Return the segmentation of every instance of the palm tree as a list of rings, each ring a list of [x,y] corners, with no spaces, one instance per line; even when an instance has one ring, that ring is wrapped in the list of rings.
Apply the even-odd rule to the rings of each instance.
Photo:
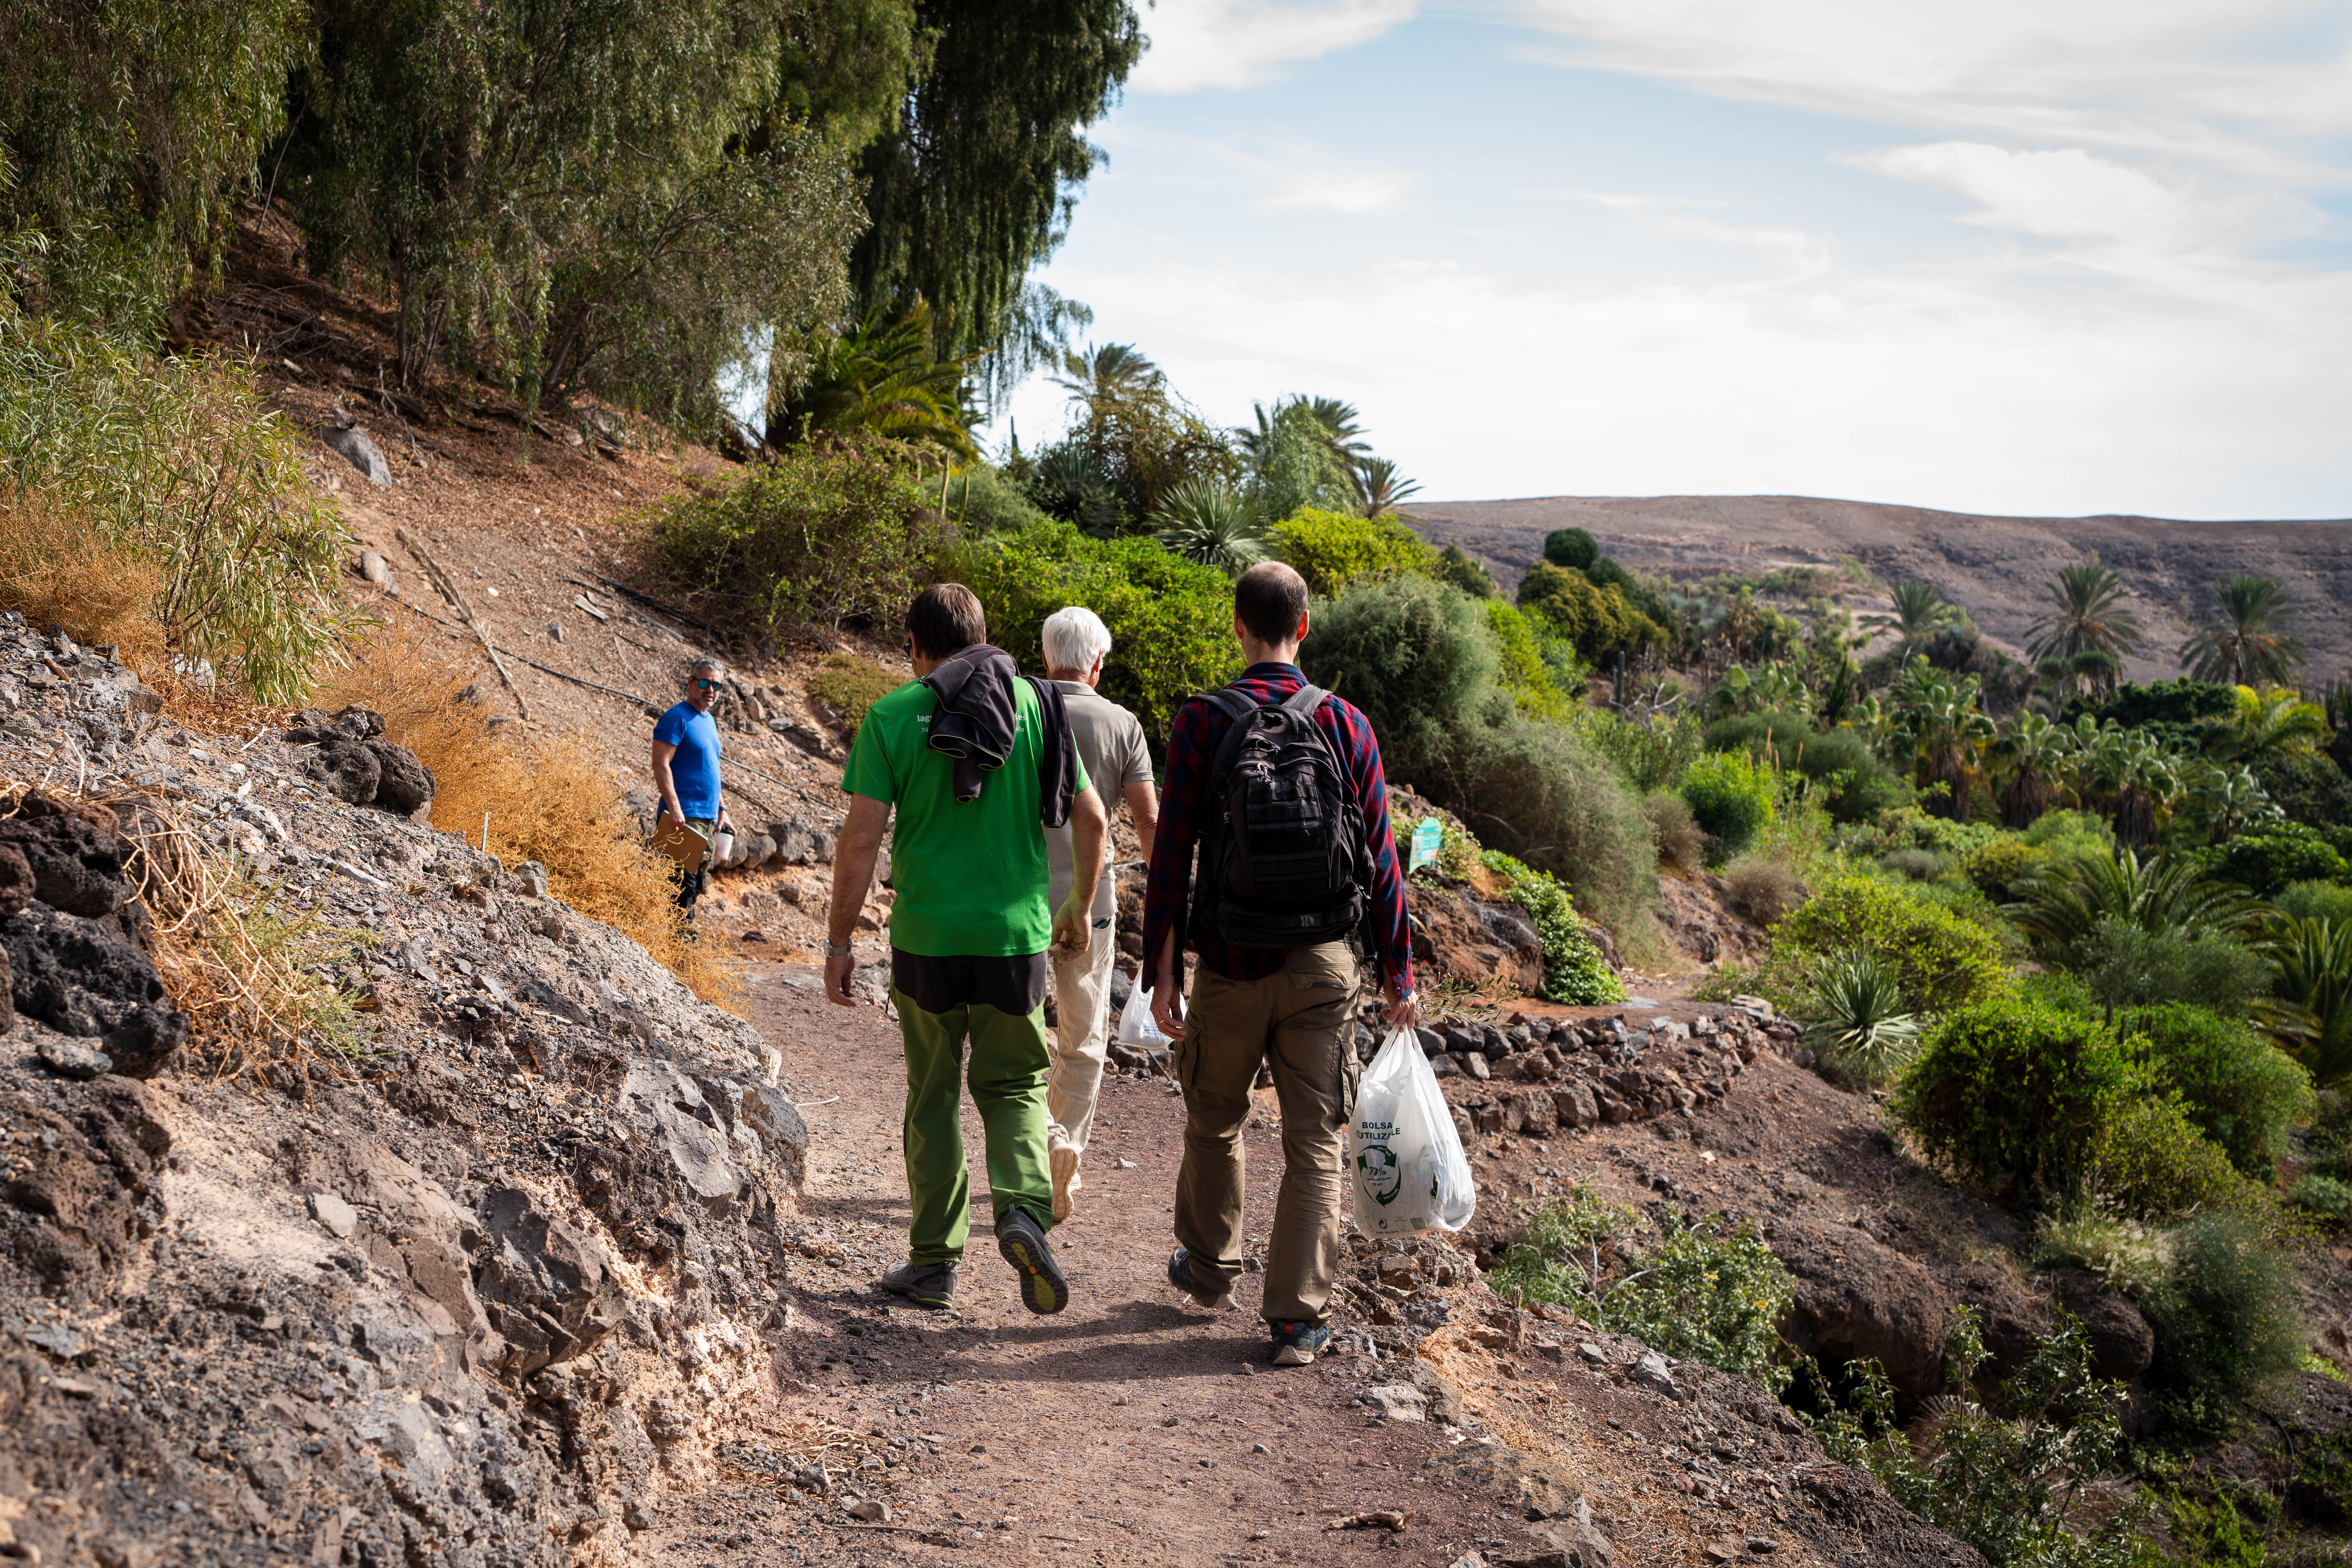
[[[2225,685],[2253,686],[2283,684],[2305,659],[2303,640],[2286,630],[2298,607],[2277,581],[2259,574],[2239,574],[2219,579],[2214,587],[2215,614],[2197,618],[2195,631],[2180,649],[2180,664],[2195,679]]]
[[[1322,432],[1335,458],[1345,467],[1355,468],[1370,458],[1370,446],[1361,439],[1360,414],[1352,405],[1333,397],[1301,397],[1293,400],[1304,408],[1308,416]]]
[[[2338,926],[2325,919],[2283,919],[2271,928],[2272,952],[2280,970],[2275,989],[2280,1000],[2297,1011],[2296,1028],[2274,1030],[2282,1046],[2305,1063],[2318,1087],[2332,1088],[2352,1072],[2352,926]]]
[[[1392,510],[1421,489],[1416,482],[1402,479],[1395,462],[1383,458],[1366,457],[1348,470],[1360,515],[1375,519]]]
[[[2060,693],[2062,701],[2078,678],[2095,689],[2112,689],[2120,672],[2122,657],[2137,652],[2145,639],[2136,616],[2121,604],[2128,591],[2112,571],[2101,564],[2095,552],[2080,563],[2063,568],[2046,587],[2050,608],[2032,624],[2028,651],[2038,659],[2063,659]],[[2081,655],[2101,655],[2099,663],[2086,668]]]
[[[1900,659],[1906,659],[1938,631],[1959,625],[1966,617],[1960,608],[1946,600],[1934,584],[1918,579],[1897,584],[1891,591],[1891,613],[1871,616],[1866,624],[1874,628],[1893,628],[1898,635],[1894,651]]]
[[[2026,878],[2019,901],[2002,906],[2043,960],[2072,968],[2084,961],[2100,925],[2111,919],[2151,935],[2191,936],[2210,931],[2242,936],[2258,926],[2263,907],[2240,887],[2205,878],[2201,867],[2192,859],[2152,856],[2145,859],[2126,847],[2113,859],[2063,857]]]
[[[2229,727],[2219,739],[2220,748],[2234,760],[2251,763],[2270,755],[2306,752],[2333,737],[2325,709],[2321,705],[2304,701],[2295,690],[2274,687],[2260,690],[2241,684],[2235,690],[2236,707]]]
[[[979,457],[970,431],[975,416],[965,396],[970,358],[935,359],[932,351],[931,323],[928,304],[920,299],[893,315],[878,306],[847,329],[818,339],[810,344],[807,371],[784,384],[772,430],[787,443],[816,431],[868,432],[915,444],[936,446],[964,464]]]
[[[2061,795],[2060,779],[2064,761],[2074,749],[2073,733],[2037,713],[2020,714],[2003,731],[1990,750],[2005,779],[1998,796],[2003,826],[2021,831],[2056,805]]]
[[[1071,402],[1086,406],[1090,420],[1101,420],[1121,403],[1154,396],[1165,389],[1165,376],[1159,367],[1131,344],[1111,343],[1089,345],[1084,352],[1069,352],[1061,356],[1060,368],[1048,378],[1067,394]]]
[[[1973,676],[1955,681],[1916,655],[1893,690],[1896,735],[1910,746],[1920,783],[1948,786],[1942,813],[1955,822],[1967,823],[1981,751],[1995,732],[1994,723],[1978,706],[1979,684]]]
[[[1155,537],[1166,548],[1196,562],[1219,568],[1234,576],[1265,556],[1266,519],[1254,500],[1218,479],[1197,478],[1181,482],[1171,489],[1152,520],[1161,525]]]

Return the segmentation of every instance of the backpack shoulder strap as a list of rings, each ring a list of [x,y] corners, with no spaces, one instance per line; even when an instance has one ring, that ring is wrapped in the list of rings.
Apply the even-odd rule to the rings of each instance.
[[[1284,709],[1299,717],[1311,719],[1330,693],[1310,683],[1303,686],[1281,704]]]
[[[1197,693],[1195,700],[1210,703],[1221,710],[1230,718],[1237,721],[1255,710],[1258,705],[1243,694],[1227,687]]]
[[[1200,694],[1202,700],[1212,703],[1232,721],[1213,756],[1206,785],[1212,797],[1222,797],[1247,734],[1247,721],[1264,708],[1247,696],[1228,687]]]

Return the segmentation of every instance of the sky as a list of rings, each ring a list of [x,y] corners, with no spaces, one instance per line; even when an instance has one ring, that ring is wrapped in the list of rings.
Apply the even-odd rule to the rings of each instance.
[[[1436,500],[1546,495],[1807,494],[2028,516],[2130,512],[2186,519],[2352,517],[2352,0],[1160,0],[1141,13],[1151,45],[1117,108],[1090,132],[1106,153],[1042,279],[1096,311],[1087,340],[1134,343],[1210,418],[1230,425],[1286,393],[1339,395],[1359,407],[1371,442]],[[1064,397],[1039,377],[1015,395],[1009,422],[1031,448],[1066,423]]]

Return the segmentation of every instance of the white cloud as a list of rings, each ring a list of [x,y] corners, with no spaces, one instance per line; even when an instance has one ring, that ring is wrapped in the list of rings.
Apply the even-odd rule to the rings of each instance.
[[[1851,0],[1521,0],[1525,16],[1562,39],[1563,60],[1679,80],[1710,91],[1820,107],[1895,123],[1946,125],[2019,140],[2126,149],[2274,172],[2304,161],[2274,138],[2319,136],[2352,128],[2352,47],[2326,57],[2266,58],[2261,41],[2273,30],[2325,11],[2317,0],[1971,0],[1971,4],[1853,4]]]
[[[1156,0],[1144,19],[1150,47],[1130,79],[1132,88],[1146,93],[1185,93],[1209,88],[1243,88],[1265,80],[1286,65],[1368,43],[1413,16],[1417,0],[1309,0],[1303,4],[1280,4],[1268,0]]]
[[[2136,510],[2171,516],[2340,515],[2347,480],[2336,435],[2352,405],[2352,370],[2336,346],[2352,339],[2352,277],[2283,279],[2235,303],[2184,311],[2168,299],[2133,293],[2084,303],[2014,289],[2004,271],[1961,262],[1904,272],[1866,271],[1835,261],[1707,286],[1509,288],[1475,266],[1404,260],[1315,275],[1276,275],[1238,258],[1184,258],[1183,246],[1137,237],[1137,246],[1101,248],[1087,265],[1056,266],[1052,281],[1092,303],[1119,338],[1145,343],[1186,395],[1220,420],[1245,420],[1250,402],[1294,390],[1345,395],[1363,410],[1371,437],[1435,498],[1556,494],[1778,493],[1830,495],[2030,515]],[[1033,432],[1058,422],[1024,396],[1021,424]]]

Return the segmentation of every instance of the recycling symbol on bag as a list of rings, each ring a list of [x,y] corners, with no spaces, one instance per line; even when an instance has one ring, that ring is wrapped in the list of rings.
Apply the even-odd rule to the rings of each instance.
[[[1397,1158],[1386,1144],[1375,1143],[1362,1146],[1355,1156],[1360,1176],[1379,1205],[1387,1205],[1400,1194],[1402,1176]]]

